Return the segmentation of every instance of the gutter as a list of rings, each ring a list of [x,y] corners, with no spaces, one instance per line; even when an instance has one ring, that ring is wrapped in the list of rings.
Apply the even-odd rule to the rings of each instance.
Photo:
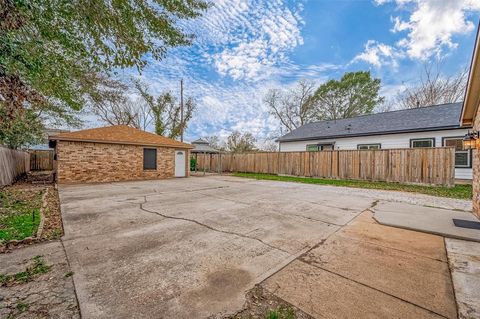
[[[194,146],[184,143],[179,142],[180,145],[167,144],[149,143],[138,142],[124,141],[110,141],[104,140],[86,139],[68,138],[64,138],[52,136],[49,140],[52,141],[58,141],[81,142],[90,143],[113,144],[130,145],[141,146],[164,147],[172,148],[187,149],[193,149]]]
[[[454,125],[456,126],[435,127],[422,129],[400,130],[394,131],[372,132],[365,133],[359,134],[345,134],[326,136],[313,136],[301,138],[285,139],[280,138],[275,140],[277,142],[289,142],[300,141],[317,140],[324,139],[347,138],[356,137],[371,136],[386,135],[408,133],[427,132],[444,130],[465,129],[471,128],[471,126],[460,126]]]

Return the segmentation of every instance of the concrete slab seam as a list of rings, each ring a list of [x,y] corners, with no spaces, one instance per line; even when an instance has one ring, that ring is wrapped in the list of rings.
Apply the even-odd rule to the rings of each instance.
[[[453,269],[451,268],[450,257],[448,251],[446,242],[446,238],[444,236],[443,240],[445,252],[447,260],[447,265],[449,272],[450,278],[452,285],[454,299],[457,311],[457,318],[460,318],[460,314],[459,311],[460,309],[458,301],[455,287],[455,283],[453,279]]]
[[[144,196],[144,203],[140,203],[140,209],[146,212],[154,214],[170,219],[181,220],[193,223],[214,231],[218,232],[248,239],[255,240],[273,249],[281,251],[288,254],[292,254],[291,253],[281,248],[277,247],[265,242],[258,238],[249,236],[242,234],[218,229],[206,224],[200,222],[196,220],[182,217],[178,217],[167,215],[157,212],[146,209],[142,206],[148,202],[146,196]]]
[[[434,314],[435,314],[443,318],[447,318],[448,319],[446,316],[432,310],[424,307],[402,298],[381,290],[377,288],[373,287],[361,282],[354,279],[349,278],[343,275],[321,267],[317,265],[308,262],[304,260],[298,260],[310,266],[311,266],[327,272],[340,277],[347,280],[363,286],[374,290],[381,293],[402,301],[422,309]]]

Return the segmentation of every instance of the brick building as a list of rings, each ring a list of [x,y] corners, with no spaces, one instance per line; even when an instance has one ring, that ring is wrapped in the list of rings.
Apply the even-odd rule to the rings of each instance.
[[[461,120],[461,125],[473,125],[473,135],[475,138],[475,144],[473,144],[473,159],[472,163],[473,171],[473,213],[480,218],[480,151],[479,153],[480,145],[480,140],[478,134],[476,134],[480,129],[480,47],[480,31],[477,30],[477,37],[474,49],[470,70],[466,93],[462,111]]]
[[[79,183],[125,181],[134,180],[160,179],[189,176],[189,156],[191,145],[124,125],[118,125],[58,134],[50,137],[50,145],[55,148],[55,156],[56,178],[59,183]]]

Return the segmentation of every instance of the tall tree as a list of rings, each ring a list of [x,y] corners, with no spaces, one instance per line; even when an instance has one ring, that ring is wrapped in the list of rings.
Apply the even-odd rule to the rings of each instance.
[[[380,97],[379,94],[381,80],[372,78],[369,71],[347,72],[342,76],[340,80],[330,80],[320,86],[315,92],[313,98],[315,106],[315,118],[323,120],[334,120],[344,118],[348,118],[371,113],[376,106],[384,102],[384,97]]]
[[[314,105],[312,98],[315,88],[315,84],[312,82],[304,80],[300,80],[295,87],[287,90],[271,89],[264,98],[264,102],[269,108],[271,114],[280,121],[282,127],[282,131],[285,130],[289,132],[315,119],[316,117]]]
[[[247,152],[256,151],[257,149],[255,145],[256,141],[255,137],[249,132],[245,133],[241,133],[238,131],[234,131],[228,136],[227,141],[227,151],[234,153],[242,153]]]
[[[211,135],[213,136],[207,136],[203,138],[208,142],[211,147],[215,149],[220,151],[224,151],[226,150],[226,146],[225,142],[220,140],[219,136],[215,135]]]
[[[407,87],[401,92],[397,96],[398,105],[402,108],[414,108],[439,104],[458,102],[463,100],[467,83],[468,73],[468,69],[465,69],[451,76],[446,76],[441,73],[439,62],[429,64],[425,64],[421,74],[419,83],[414,84]]]
[[[13,110],[18,114],[9,114],[9,116],[13,118],[9,121],[0,121],[0,146],[1,144],[14,149],[39,143],[42,141],[43,126],[37,115],[30,110]],[[7,109],[0,103],[0,118],[6,118],[7,116]]]
[[[169,137],[170,138],[178,138],[186,128],[193,115],[196,105],[193,98],[189,97],[188,96],[184,104],[184,116],[182,121],[181,116],[181,109],[177,98],[169,91],[164,92],[157,97],[150,94],[147,87],[139,81],[135,81],[135,86],[141,96],[150,108],[152,116],[156,134]]]
[[[49,0],[45,1],[31,0],[0,0],[0,102],[4,110],[0,119],[3,126],[22,118],[23,111],[27,109],[36,114],[45,110],[58,119],[72,120],[70,110],[80,110],[88,101],[102,99],[104,79],[110,77],[111,73],[120,68],[136,67],[139,71],[145,67],[150,57],[158,60],[163,59],[168,48],[190,44],[193,37],[183,31],[179,24],[183,20],[195,18],[209,6],[204,0],[172,1],[155,0],[151,1],[142,0],[134,1],[125,0],[111,1],[103,0],[95,1],[75,0],[71,1]]]

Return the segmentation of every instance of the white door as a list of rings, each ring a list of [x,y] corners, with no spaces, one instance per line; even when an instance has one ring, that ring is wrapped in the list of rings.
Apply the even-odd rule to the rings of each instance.
[[[185,151],[176,150],[175,153],[175,177],[185,177],[186,171],[185,166],[186,168]]]

